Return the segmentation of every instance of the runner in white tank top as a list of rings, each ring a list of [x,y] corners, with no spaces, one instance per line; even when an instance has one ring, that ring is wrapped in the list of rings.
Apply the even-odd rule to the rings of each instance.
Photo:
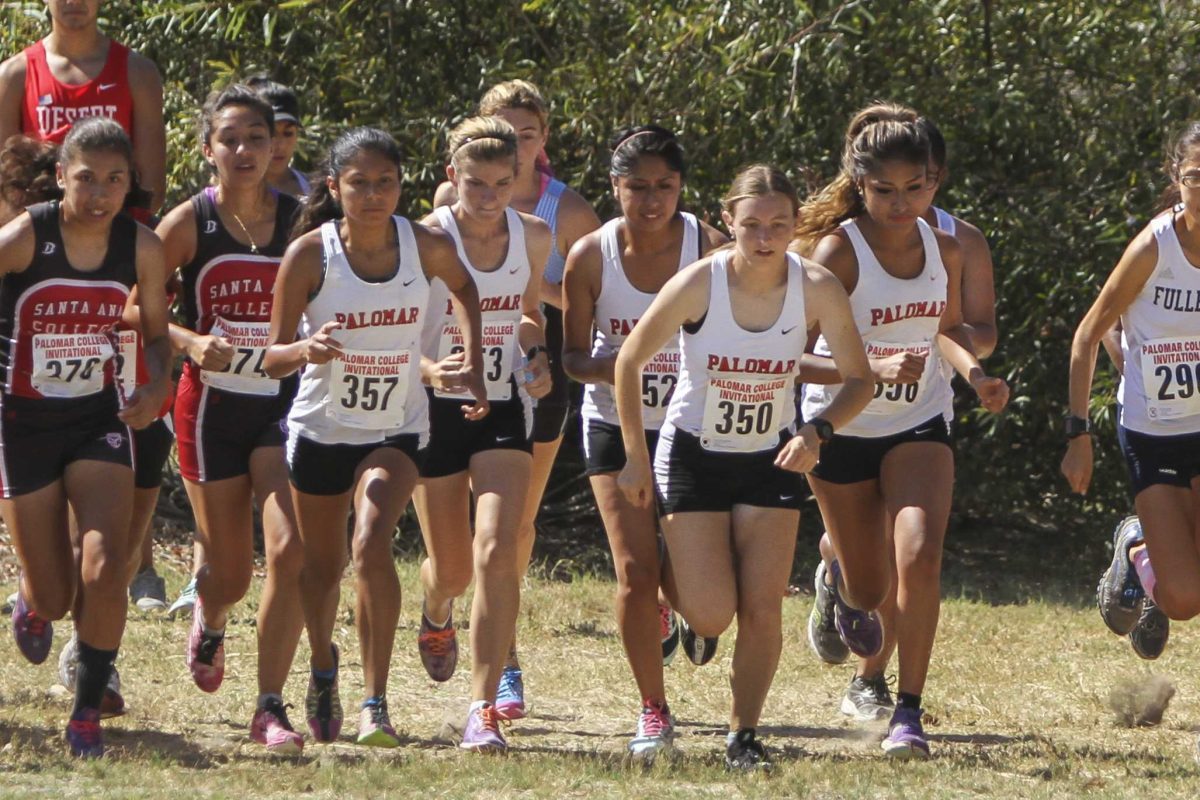
[[[476,399],[460,413],[480,419],[488,412],[480,349],[481,320],[475,286],[448,236],[392,215],[400,196],[400,151],[390,136],[379,130],[357,127],[346,132],[334,142],[327,159],[329,181],[319,182],[296,227],[302,233],[287,250],[277,279],[264,370],[277,379],[302,369],[300,395],[289,418],[288,467],[304,555],[302,602],[313,656],[306,707],[309,727],[317,741],[336,741],[343,721],[338,688],[338,654],[331,638],[346,557],[346,523],[353,502],[354,524],[351,546],[358,592],[357,622],[366,691],[358,721],[358,743],[392,748],[400,742],[387,714],[386,687],[400,607],[400,589],[391,552],[393,531],[413,492],[428,426],[427,400],[421,383],[420,338],[422,322],[437,310],[429,306],[429,285],[435,277],[446,284],[458,302],[466,357],[453,378]],[[288,720],[278,715],[257,721],[251,735],[270,746]]]
[[[1200,367],[1200,266],[1200,122],[1189,123],[1168,153],[1174,191],[1183,207],[1158,216],[1133,239],[1076,331],[1071,353],[1069,414],[1066,424],[1069,443],[1061,468],[1073,491],[1085,494],[1092,479],[1093,449],[1087,417],[1097,349],[1103,336],[1120,320],[1124,366],[1119,395],[1121,406],[1118,435],[1130,475],[1137,517],[1120,523],[1114,535],[1114,558],[1098,589],[1101,615],[1113,633],[1128,634],[1137,653],[1152,658],[1165,646],[1166,626],[1157,629],[1146,643],[1142,622],[1148,614],[1182,621],[1200,615],[1200,552],[1193,533],[1200,519],[1195,493],[1200,484],[1200,405],[1196,404],[1197,372]]]
[[[961,318],[962,247],[950,236],[933,230],[921,218],[932,202],[930,139],[914,110],[883,103],[857,112],[848,130],[839,179],[801,209],[800,244],[839,278],[850,295],[860,333],[869,348],[877,395],[865,413],[832,438],[808,479],[821,509],[831,547],[822,553],[827,565],[817,595],[833,595],[834,625],[847,649],[860,657],[841,710],[858,719],[876,719],[892,714],[883,752],[896,757],[927,757],[930,749],[921,724],[920,708],[938,617],[941,551],[950,509],[955,468],[946,411],[950,386],[936,361],[944,357],[974,386],[985,408],[998,413],[1007,403],[1008,389],[1001,379],[987,377],[974,355]],[[897,628],[908,632],[899,645],[898,703],[894,709],[883,675]],[[810,384],[837,384],[837,372],[821,355],[806,357],[805,380]],[[805,414],[818,413],[825,386],[807,386]],[[854,220],[829,230],[815,221]],[[899,513],[914,506],[924,513]]]
[[[755,732],[779,656],[781,605],[792,563],[802,492],[798,474],[810,470],[819,457],[822,436],[850,421],[870,398],[869,370],[843,288],[824,270],[787,254],[798,204],[794,188],[780,170],[758,164],[739,173],[723,202],[723,218],[732,233],[735,245],[693,264],[668,281],[620,349],[615,368],[616,399],[627,459],[618,481],[629,504],[648,509],[657,491],[679,611],[700,637],[718,637],[737,614],[739,627],[733,659],[735,681],[725,762],[731,769],[756,770],[769,766],[769,759]],[[793,434],[795,381],[809,329],[818,324],[826,334],[837,365],[846,376],[845,387],[820,420],[813,420]],[[681,374],[657,446],[653,472],[644,436],[641,368],[670,340],[681,337]]]
[[[660,588],[662,564],[658,550],[657,518],[653,508],[640,508],[629,503],[617,486],[617,476],[625,463],[625,450],[612,393],[613,370],[619,348],[667,281],[727,238],[678,207],[686,172],[685,152],[673,133],[656,125],[621,129],[613,138],[609,177],[622,215],[584,238],[571,250],[563,280],[565,346],[563,358],[568,374],[586,384],[583,414],[585,467],[611,546],[617,579],[617,623],[641,702],[636,732],[628,747],[633,758],[647,763],[672,744],[674,730],[664,684],[663,665],[671,661],[681,641],[681,626]],[[642,391],[646,446],[653,451],[658,431],[678,378],[679,343],[676,336],[643,370]],[[697,663],[704,663],[715,650],[716,640],[699,640],[689,633],[685,652]]]
[[[447,172],[458,197],[451,207],[439,207],[424,222],[448,231],[476,281],[483,310],[485,377],[492,412],[482,422],[463,420],[455,393],[446,393],[441,376],[456,373],[459,356],[456,330],[445,317],[438,317],[427,337],[424,369],[431,386],[432,443],[414,499],[428,556],[421,571],[425,599],[417,644],[424,667],[435,681],[450,679],[457,663],[457,638],[452,616],[454,599],[465,593],[474,569],[478,571],[471,613],[471,704],[461,747],[472,750],[495,750],[507,747],[497,721],[524,717],[524,706],[503,693],[502,687],[521,678],[503,676],[513,637],[520,600],[519,530],[531,476],[531,399],[545,397],[552,387],[538,298],[543,266],[550,248],[550,230],[541,220],[508,207],[516,176],[518,138],[510,125],[497,117],[475,117],[462,122],[450,134]],[[474,493],[475,514],[467,514]]]

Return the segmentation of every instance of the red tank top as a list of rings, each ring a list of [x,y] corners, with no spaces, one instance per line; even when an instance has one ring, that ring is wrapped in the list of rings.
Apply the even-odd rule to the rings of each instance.
[[[133,101],[128,78],[129,49],[111,39],[105,66],[95,80],[79,85],[63,84],[54,77],[49,67],[44,43],[39,41],[25,49],[27,66],[22,114],[22,134],[45,141],[61,143],[76,120],[92,116],[108,117],[119,123],[133,139]]]

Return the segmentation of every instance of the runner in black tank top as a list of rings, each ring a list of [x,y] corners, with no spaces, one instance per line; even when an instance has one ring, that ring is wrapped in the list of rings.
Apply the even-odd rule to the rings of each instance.
[[[253,505],[256,500],[262,512],[268,572],[257,623],[259,708],[251,725],[251,738],[278,752],[298,753],[302,739],[287,726],[281,695],[303,624],[299,601],[299,575],[304,563],[290,498],[283,448],[286,414],[296,382],[271,380],[262,369],[275,278],[298,202],[268,189],[265,175],[271,159],[273,118],[271,106],[249,88],[235,84],[209,97],[201,114],[205,156],[216,170],[217,184],[171,211],[160,226],[168,267],[181,270],[185,327],[172,326],[172,341],[188,357],[177,395],[175,415],[181,471],[196,520],[204,557],[196,572],[197,593],[186,663],[200,689],[211,692],[219,688],[224,672],[223,632],[228,611],[248,591],[253,561]],[[283,721],[289,736],[268,742],[260,717],[265,713]]]
[[[105,119],[79,123],[65,141],[60,158],[65,186],[65,200],[38,205],[0,230],[0,347],[5,389],[0,396],[0,507],[24,569],[12,626],[19,649],[34,664],[46,659],[51,641],[50,620],[63,618],[79,591],[76,609],[79,661],[75,707],[66,734],[73,754],[93,757],[103,754],[99,727],[100,705],[124,627],[128,555],[125,549],[133,495],[132,451],[129,427],[149,425],[167,395],[169,358],[161,244],[151,232],[118,213],[131,186],[131,145],[119,126]],[[147,341],[149,382],[137,390],[120,385],[117,358],[119,345],[113,329],[120,322],[135,283],[147,287],[139,303]],[[77,565],[72,546],[71,519],[79,537],[81,560]]]

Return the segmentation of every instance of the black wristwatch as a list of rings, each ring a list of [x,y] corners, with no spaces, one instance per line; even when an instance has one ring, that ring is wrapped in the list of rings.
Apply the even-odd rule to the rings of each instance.
[[[1069,414],[1064,418],[1064,429],[1065,435],[1068,440],[1089,434],[1091,430],[1090,420]]]
[[[545,353],[549,360],[550,351],[545,345],[537,344],[528,349],[525,354],[525,357],[528,362],[532,362],[539,353]]]
[[[823,444],[827,443],[832,440],[834,433],[834,429],[831,423],[822,418],[815,418],[807,422],[813,426],[819,440]]]

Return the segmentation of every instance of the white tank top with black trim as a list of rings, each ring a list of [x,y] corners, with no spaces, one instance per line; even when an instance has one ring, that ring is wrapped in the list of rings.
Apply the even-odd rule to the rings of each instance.
[[[422,448],[427,441],[429,421],[427,396],[420,375],[420,338],[425,317],[429,311],[430,286],[423,269],[411,223],[403,217],[394,216],[398,245],[396,273],[384,280],[372,281],[359,277],[348,262],[335,220],[321,226],[324,261],[323,281],[303,312],[297,336],[302,339],[313,335],[325,323],[335,320],[342,324],[332,335],[343,347],[345,356],[322,365],[306,364],[301,375],[299,390],[287,418],[291,436],[300,435],[322,444],[373,444],[398,434],[420,434]]]
[[[1143,289],[1121,316],[1121,344],[1124,361],[1124,369],[1118,392],[1118,401],[1121,406],[1120,423],[1126,428],[1140,433],[1165,436],[1200,432],[1200,291],[1200,269],[1189,261],[1181,246],[1175,228],[1176,213],[1161,214],[1150,223],[1158,251],[1158,261]]]
[[[876,383],[874,397],[862,412],[838,431],[841,435],[870,438],[890,436],[912,428],[938,415],[945,416],[950,388],[936,340],[947,296],[948,281],[936,237],[928,224],[918,218],[917,224],[924,248],[925,259],[922,271],[915,278],[903,279],[894,277],[884,269],[853,220],[843,221],[842,226],[853,247],[858,264],[858,281],[850,297],[851,310],[869,358],[883,358],[904,351],[924,354],[926,359],[924,371],[919,381],[910,385]],[[841,389],[841,385],[805,384],[802,413],[809,420],[821,416]],[[812,352],[829,357],[830,351],[824,337],[819,337]]]
[[[600,232],[602,258],[601,289],[594,306],[595,331],[592,350],[592,357],[611,356],[617,352],[640,318],[648,309],[656,294],[643,292],[633,285],[626,274],[621,257],[621,248],[618,232],[622,221],[618,218],[605,223]],[[643,425],[646,430],[659,430],[665,419],[668,406],[678,381],[680,360],[679,338],[675,337],[644,365],[642,372]],[[581,413],[584,420],[593,420],[615,425],[619,424],[612,384],[604,383],[591,383],[586,386]],[[700,228],[696,216],[682,211],[683,233],[677,270],[681,270],[700,258]]]
[[[703,448],[712,452],[747,453],[774,449],[782,431],[795,431],[795,383],[807,338],[803,261],[797,254],[787,254],[787,287],[780,314],[772,325],[761,331],[749,331],[738,324],[734,316],[729,287],[729,251],[724,250],[712,256],[708,311],[693,333],[685,325],[680,334],[681,363],[679,380],[660,436],[669,443],[676,428],[698,437]]]

